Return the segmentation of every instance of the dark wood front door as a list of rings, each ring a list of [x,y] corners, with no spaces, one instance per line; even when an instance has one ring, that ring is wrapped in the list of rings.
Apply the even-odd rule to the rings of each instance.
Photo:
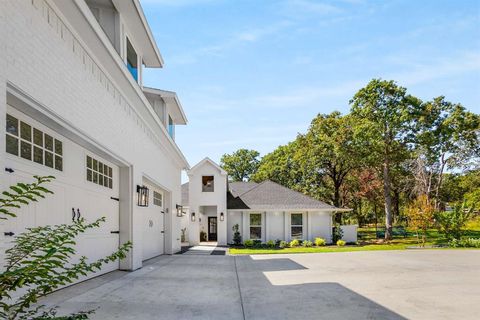
[[[208,217],[208,241],[217,241],[217,217]]]

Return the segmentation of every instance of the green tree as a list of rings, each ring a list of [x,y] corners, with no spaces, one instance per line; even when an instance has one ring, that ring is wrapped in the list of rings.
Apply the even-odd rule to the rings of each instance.
[[[250,180],[252,175],[256,173],[260,163],[259,156],[260,155],[258,151],[245,149],[240,149],[231,154],[225,154],[221,157],[220,166],[228,172],[230,178],[234,181],[246,181]]]
[[[46,319],[62,319],[61,317],[57,317],[55,308],[42,312],[42,306],[35,306],[39,298],[65,285],[72,283],[81,276],[100,270],[104,264],[124,258],[131,247],[131,242],[124,243],[118,250],[107,257],[89,263],[86,257],[80,257],[79,262],[71,263],[72,257],[76,254],[75,245],[75,238],[86,230],[98,227],[106,218],[101,218],[89,224],[83,218],[70,224],[29,228],[24,232],[14,238],[13,246],[6,250],[4,268],[0,274],[0,318],[5,319],[33,319],[37,318]],[[16,217],[15,210],[39,199],[52,192],[42,186],[51,181],[54,177],[35,177],[36,181],[30,184],[20,183],[10,187],[10,191],[4,191],[0,200],[0,219],[10,219]],[[90,311],[70,315],[64,319],[87,319]],[[13,294],[22,289],[26,290],[17,297]]]
[[[295,159],[295,156],[297,148],[297,142],[296,140],[286,145],[277,147],[274,151],[266,155],[261,159],[259,167],[256,173],[252,176],[252,180],[259,182],[266,180],[270,180],[290,188],[300,191],[303,182],[302,181],[303,177],[300,171],[300,167],[298,163]]]
[[[394,163],[404,161],[405,152],[404,151],[412,140],[415,115],[422,101],[406,93],[407,89],[399,86],[393,81],[387,81],[379,79],[374,79],[356,93],[350,102],[352,106],[351,113],[357,122],[357,139],[362,140],[364,146],[369,153],[366,159],[370,161],[371,165],[381,170],[383,182],[383,191],[385,210],[386,239],[392,239],[392,205],[391,168]]]
[[[421,107],[421,112],[418,117],[417,126],[417,149],[418,157],[421,157],[426,178],[424,184],[425,193],[430,197],[435,199],[435,207],[438,209],[440,205],[440,193],[444,177],[444,173],[445,169],[453,169],[467,167],[471,164],[471,160],[477,160],[480,156],[480,116],[468,111],[460,104],[456,104],[446,101],[444,97],[440,96],[430,101],[423,103]]]

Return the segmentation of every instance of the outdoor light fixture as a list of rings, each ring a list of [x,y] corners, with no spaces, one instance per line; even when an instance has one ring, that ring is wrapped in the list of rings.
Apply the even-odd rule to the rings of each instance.
[[[183,213],[183,206],[177,204],[176,206],[177,212],[177,217],[182,217]]]
[[[149,202],[149,189],[145,186],[143,186],[137,185],[137,189],[138,201],[137,205],[141,207],[147,207]]]
[[[220,214],[220,221],[224,221],[224,214],[222,211]]]
[[[195,212],[192,212],[191,215],[191,221],[194,222],[195,220]]]

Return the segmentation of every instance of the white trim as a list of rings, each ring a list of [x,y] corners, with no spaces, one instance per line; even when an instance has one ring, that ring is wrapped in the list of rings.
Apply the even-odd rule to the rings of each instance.
[[[213,166],[223,175],[227,175],[227,172],[212,160],[208,157],[206,157],[194,166],[188,171],[188,175],[190,175],[195,171],[206,163],[210,163]],[[238,211],[244,211],[242,210],[238,209],[240,210]]]

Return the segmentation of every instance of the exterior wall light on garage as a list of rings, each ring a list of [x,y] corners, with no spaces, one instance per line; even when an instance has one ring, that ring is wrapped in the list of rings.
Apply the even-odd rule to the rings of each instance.
[[[224,214],[222,211],[220,214],[220,221],[224,221]]]
[[[138,205],[138,206],[143,207],[148,207],[149,201],[149,189],[145,186],[143,186],[137,185]]]
[[[192,212],[191,215],[191,221],[194,222],[195,220],[195,212]]]
[[[176,207],[177,213],[177,217],[182,217],[183,215],[183,206],[177,204]]]

